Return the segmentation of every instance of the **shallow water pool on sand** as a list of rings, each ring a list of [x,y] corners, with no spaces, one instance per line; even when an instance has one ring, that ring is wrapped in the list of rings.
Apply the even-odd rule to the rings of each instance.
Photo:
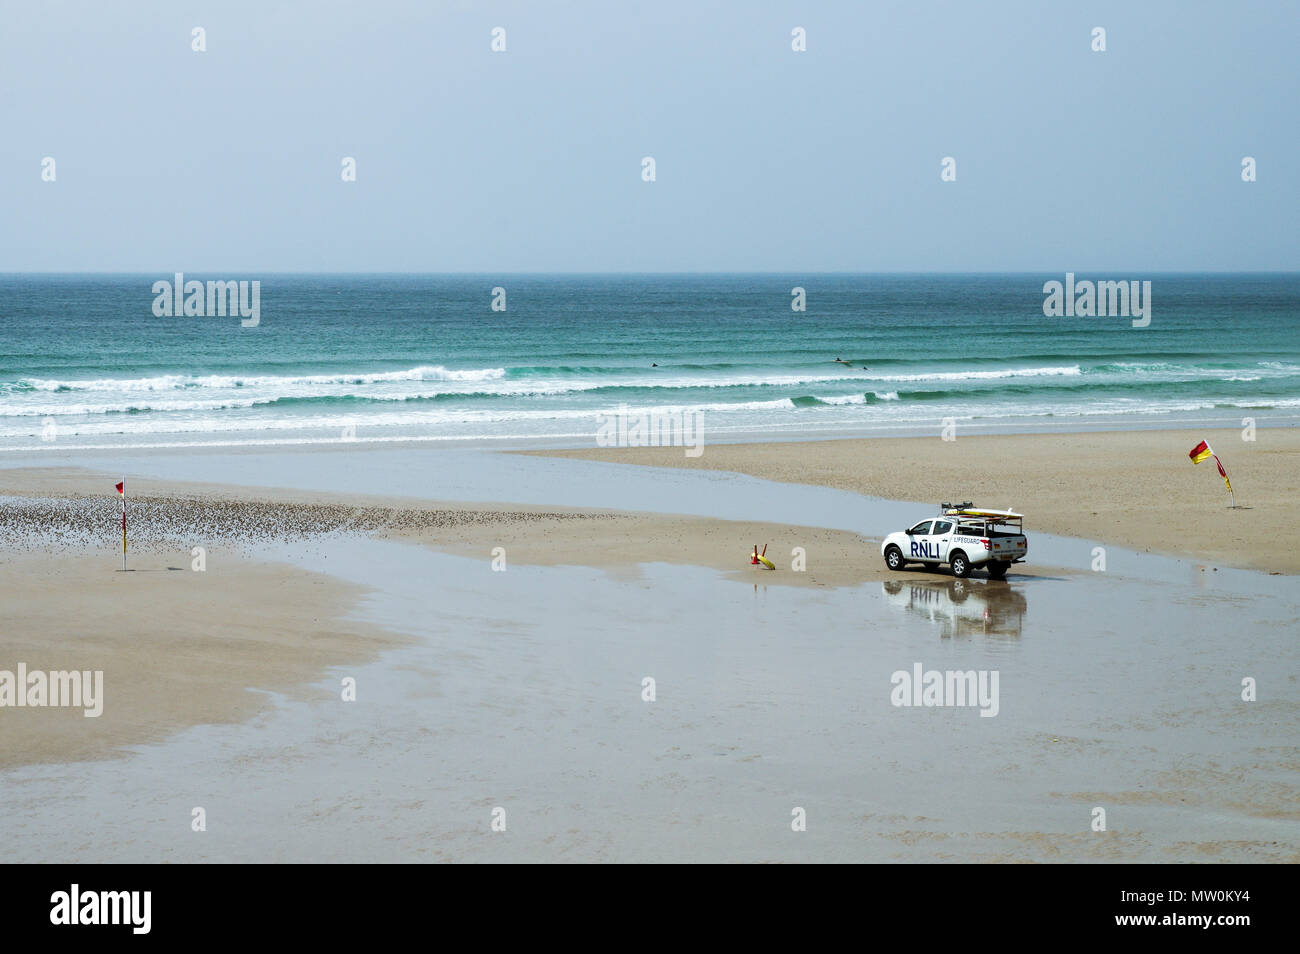
[[[0,777],[3,837],[11,860],[459,860],[1285,860],[1295,855],[1295,726],[1300,689],[1278,660],[1297,601],[1227,596],[1174,584],[1082,575],[999,584],[902,573],[899,580],[825,591],[733,582],[696,568],[650,564],[637,579],[582,568],[514,566],[495,574],[487,563],[393,542],[353,541],[330,551],[331,572],[375,586],[358,615],[416,636],[416,642],[355,670],[335,670],[305,702],[284,699],[248,726],[194,728],[116,761],[22,768]],[[923,669],[998,671],[998,715],[983,718],[978,707],[893,706],[893,673]],[[1259,679],[1259,702],[1240,701],[1242,677]],[[193,806],[205,807],[208,831],[189,831]],[[357,702],[340,701],[341,679],[357,679]],[[1090,831],[1095,807],[1106,809],[1107,832]],[[506,832],[490,829],[496,807],[505,809]],[[790,830],[797,808],[806,811],[807,831]],[[646,677],[655,679],[655,701],[642,700]]]

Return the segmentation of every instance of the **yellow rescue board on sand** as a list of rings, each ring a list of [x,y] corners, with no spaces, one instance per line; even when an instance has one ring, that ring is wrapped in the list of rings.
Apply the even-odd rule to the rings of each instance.
[[[763,555],[758,555],[757,559],[758,559],[760,563],[768,569],[772,570],[776,569],[774,563]]]

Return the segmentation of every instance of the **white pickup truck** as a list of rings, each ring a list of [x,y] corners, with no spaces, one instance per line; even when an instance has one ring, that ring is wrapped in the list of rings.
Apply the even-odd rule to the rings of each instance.
[[[906,531],[891,533],[882,541],[881,552],[890,570],[900,570],[910,562],[922,563],[932,568],[948,562],[955,577],[966,578],[974,568],[985,568],[992,579],[1004,579],[1010,564],[1023,561],[1027,552],[1027,539],[1023,533],[1023,515],[1007,511],[975,509],[969,503],[959,506],[941,505],[941,516],[921,521]]]

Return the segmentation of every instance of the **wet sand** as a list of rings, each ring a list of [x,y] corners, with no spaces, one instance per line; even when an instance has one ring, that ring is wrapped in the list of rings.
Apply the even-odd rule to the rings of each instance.
[[[850,532],[698,518],[515,505],[470,505],[242,488],[130,479],[128,573],[120,573],[119,504],[110,475],[75,469],[0,470],[0,495],[10,498],[0,510],[0,603],[6,607],[6,625],[0,636],[0,668],[104,670],[108,699],[103,716],[86,720],[80,710],[13,708],[0,721],[0,767],[118,755],[123,746],[158,740],[186,726],[244,721],[264,708],[266,691],[293,692],[332,667],[368,661],[403,637],[348,618],[366,590],[327,574],[331,551],[367,536],[410,542],[500,565],[589,566],[625,579],[639,577],[643,564],[670,563],[712,568],[731,580],[800,587],[836,587],[884,579],[887,573],[870,541]],[[284,544],[305,557],[306,569],[267,562],[258,555],[267,544]],[[750,565],[746,554],[755,542],[781,563],[776,571]],[[203,571],[194,570],[196,546],[203,549]]]
[[[118,756],[125,747],[160,741],[186,725],[242,723],[268,707],[267,691],[295,693],[333,666],[363,663],[402,641],[396,634],[346,617],[364,590],[325,574],[243,558],[218,543],[206,553],[206,569],[196,572],[189,550],[175,549],[132,558],[130,572],[120,572],[113,552],[0,550],[0,603],[5,609],[0,639],[0,668],[13,672],[24,662],[28,671],[103,671],[103,714],[88,719],[81,708],[6,707],[0,713],[0,769],[31,763],[52,763]]]
[[[199,725],[119,759],[0,771],[5,843],[11,860],[146,861],[724,861],[1295,862],[1297,685],[1277,673],[1279,612],[1295,617],[1295,600],[1244,600],[1224,592],[1085,575],[996,583],[905,574],[901,580],[822,589],[731,584],[713,572],[668,564],[649,565],[635,581],[580,567],[512,567],[506,573],[414,543],[360,537],[328,551],[337,573],[377,592],[365,618],[411,638],[367,665],[347,666],[242,725]],[[895,708],[890,701],[890,673],[917,663],[941,669],[997,669],[1002,675],[999,715],[986,719],[970,708]],[[1232,639],[1207,638],[1202,620],[1231,615]],[[357,677],[359,702],[339,703],[338,675]],[[1239,699],[1242,674],[1260,676],[1260,702]],[[210,830],[199,836],[188,829],[191,807],[204,806]],[[1107,811],[1107,831],[1090,830],[1096,807]],[[790,829],[796,807],[807,811],[807,831]],[[497,807],[509,816],[506,833],[490,828]],[[643,698],[645,678],[656,680],[656,699]]]
[[[103,861],[512,861],[1295,861],[1299,689],[1277,664],[1293,647],[1300,609],[1282,578],[1199,572],[1153,580],[1027,565],[1003,583],[918,571],[889,574],[867,535],[781,523],[515,503],[470,503],[128,477],[133,573],[119,574],[117,476],[83,467],[0,470],[0,602],[14,614],[0,641],[0,667],[105,669],[105,716],[84,720],[79,710],[0,710],[0,799],[10,808],[0,825],[14,860]],[[955,708],[898,708],[890,703],[891,672],[924,666],[1001,671],[1002,698],[996,719]],[[539,474],[538,496],[585,464],[513,458]],[[349,449],[297,455],[313,471],[356,469],[358,458]],[[426,472],[447,458],[424,452],[381,459]],[[219,824],[200,837],[187,829],[191,806],[204,805]],[[744,555],[766,541],[778,571],[751,568]],[[357,676],[359,702],[340,704],[340,676]],[[489,813],[498,805],[510,812],[509,834],[492,833]],[[700,507],[689,481],[672,485],[682,508]],[[1259,702],[1240,699],[1242,677],[1259,679]],[[190,570],[192,546],[206,547],[207,571]],[[1108,832],[1089,830],[1097,806],[1108,810]],[[808,831],[790,830],[793,808],[807,809]],[[795,504],[813,489],[769,488]],[[806,550],[806,572],[791,567],[793,548]],[[249,454],[240,464],[256,472],[270,459]],[[657,699],[643,699],[644,678],[657,680]]]
[[[130,546],[133,553],[186,552],[191,546],[230,546],[243,553],[268,542],[295,542],[318,548],[322,541],[366,534],[421,543],[440,550],[491,561],[495,547],[503,548],[505,562],[547,566],[574,565],[633,575],[642,564],[669,563],[713,569],[731,579],[801,587],[846,586],[888,578],[876,539],[850,531],[772,523],[585,508],[425,501],[379,496],[343,496],[318,492],[252,488],[135,478],[130,481]],[[117,496],[101,493],[111,475],[70,468],[54,470],[32,469],[0,471],[0,496],[11,494],[20,502],[0,512],[0,547],[19,551],[43,541],[54,546],[90,547],[108,553],[121,546]],[[753,566],[749,555],[756,544],[776,564],[776,571]],[[1014,569],[1020,575],[1041,575],[1053,568],[1024,565]]]
[[[541,455],[677,468],[732,471],[774,481],[831,487],[886,499],[924,502],[922,508],[969,500],[981,506],[1013,509],[1027,515],[1026,529],[1095,540],[1140,551],[1201,558],[1231,566],[1300,575],[1300,509],[1300,429],[1259,428],[1253,441],[1243,441],[1241,431],[1151,431],[979,436],[934,437],[706,445],[700,457],[686,458],[682,448],[604,448],[527,452]],[[1193,466],[1187,454],[1200,440],[1208,440],[1228,470],[1239,509],[1228,509],[1229,496],[1212,460]]]

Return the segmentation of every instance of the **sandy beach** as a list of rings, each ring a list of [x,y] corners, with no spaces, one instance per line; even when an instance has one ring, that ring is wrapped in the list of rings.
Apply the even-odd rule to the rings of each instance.
[[[267,708],[267,691],[298,693],[332,666],[362,663],[401,641],[396,634],[344,618],[361,589],[320,573],[240,558],[218,547],[204,572],[193,572],[188,551],[176,551],[168,558],[135,559],[129,573],[114,573],[110,560],[86,554],[0,553],[0,599],[7,611],[0,652],[5,670],[24,662],[28,671],[101,670],[104,674],[103,714],[87,719],[79,708],[11,708],[0,721],[0,769],[31,763],[55,763],[120,756],[124,747],[160,741],[186,725],[243,723]]]
[[[1300,573],[1300,547],[1269,543],[1300,537],[1300,515],[1293,504],[1300,498],[1300,429],[1265,428],[1254,431],[1254,441],[1243,441],[1241,431],[1116,431],[1070,434],[962,436],[947,442],[938,437],[707,445],[699,457],[690,458],[674,447],[622,448],[532,452],[558,456],[665,467],[734,471],[774,481],[833,487],[882,498],[919,502],[918,519],[942,501],[972,501],[981,506],[1014,509],[1027,515],[1026,528],[1152,552],[1216,561],[1226,565],[1294,575]],[[1201,440],[1208,440],[1228,469],[1239,509],[1228,510],[1229,496],[1211,461],[1193,467],[1187,452]]]
[[[129,573],[116,573],[120,552],[113,498],[102,494],[112,475],[75,469],[27,468],[0,472],[0,496],[13,496],[0,518],[0,599],[8,609],[0,659],[44,670],[67,669],[59,660],[76,656],[78,669],[104,670],[114,698],[102,717],[84,721],[80,711],[16,709],[0,722],[0,767],[114,756],[126,745],[158,740],[186,726],[245,721],[266,706],[265,691],[294,692],[328,669],[371,659],[403,637],[347,618],[365,590],[326,574],[330,550],[367,535],[411,542],[490,563],[495,546],[505,549],[507,563],[594,567],[623,578],[636,578],[643,564],[664,563],[712,568],[728,579],[798,587],[848,586],[886,578],[864,537],[847,531],[613,511],[405,500],[154,480],[132,480]],[[747,565],[742,540],[768,545],[773,556],[802,547],[807,570],[773,572]],[[272,542],[314,554],[315,572],[258,559],[257,548]],[[193,546],[204,549],[203,571],[194,570]]]
[[[233,455],[144,454],[112,469],[91,454],[0,470],[0,599],[6,607],[0,668],[104,670],[105,711],[97,720],[70,709],[11,709],[0,714],[0,793],[12,807],[5,833],[16,858],[175,860],[1295,861],[1300,848],[1282,829],[1294,822],[1296,685],[1276,676],[1300,615],[1279,577],[1225,569],[1245,552],[1199,533],[1149,546],[1204,559],[1224,552],[1223,573],[1160,558],[1136,575],[1031,559],[1002,583],[916,569],[887,572],[870,526],[887,526],[908,508],[857,496],[947,497],[957,462],[908,480],[896,472],[933,455],[937,440],[710,446],[691,472],[609,466],[608,460],[676,466],[669,451],[570,451],[520,455],[361,446]],[[1063,483],[1080,443],[1097,459],[1122,455],[1152,486],[1164,479],[1163,445],[1199,482],[1166,484],[1214,500],[1218,475],[1185,462],[1185,434],[960,439],[982,461],[1013,451],[1021,460],[1013,505],[1031,513],[1032,526],[1121,546],[1160,528],[1133,490],[1106,509],[1085,483]],[[890,673],[918,664],[1001,671],[1000,714],[891,706]],[[1261,433],[1258,451],[1227,459],[1243,486],[1286,481],[1292,433]],[[217,838],[177,840],[192,805],[207,805],[226,819]],[[119,573],[118,470],[127,473],[132,573]],[[1226,516],[1282,520],[1281,498],[1250,494],[1252,508]],[[790,842],[790,806],[810,807],[817,825]],[[485,820],[496,805],[512,813],[511,837],[494,838]],[[1266,686],[1258,704],[1239,700],[1242,674]],[[778,560],[775,572],[748,565],[754,542]],[[1113,831],[1088,830],[1095,805],[1110,809]],[[360,703],[340,703],[342,678],[357,678]],[[951,799],[950,771],[964,765],[963,799]],[[193,547],[204,547],[206,569],[193,570]],[[657,680],[658,700],[645,701],[645,678]],[[1132,619],[1157,621],[1136,639]],[[1231,625],[1232,642],[1204,636]],[[498,490],[529,487],[518,503]],[[74,776],[93,794],[70,795]]]
[[[143,478],[132,482],[132,550],[147,553],[155,563],[160,553],[189,566],[188,546],[212,544],[245,556],[255,544],[294,541],[319,549],[325,541],[369,534],[419,543],[442,551],[491,561],[493,547],[508,547],[507,561],[542,566],[585,566],[627,574],[644,564],[663,563],[710,568],[734,580],[752,581],[756,571],[764,584],[803,587],[848,586],[889,576],[869,538],[851,531],[752,521],[722,520],[627,510],[413,500],[388,496],[348,496],[300,490],[270,490]],[[21,552],[42,540],[47,558],[60,546],[89,547],[108,552],[118,545],[117,526],[104,522],[103,486],[112,476],[74,469],[25,468],[0,472],[0,494],[27,499],[0,518],[0,553]],[[753,568],[747,555],[755,543],[781,564],[779,573]],[[795,547],[804,551],[800,570],[793,570]],[[93,534],[86,529],[94,519],[101,522]],[[1045,571],[1024,567],[1025,574]]]

